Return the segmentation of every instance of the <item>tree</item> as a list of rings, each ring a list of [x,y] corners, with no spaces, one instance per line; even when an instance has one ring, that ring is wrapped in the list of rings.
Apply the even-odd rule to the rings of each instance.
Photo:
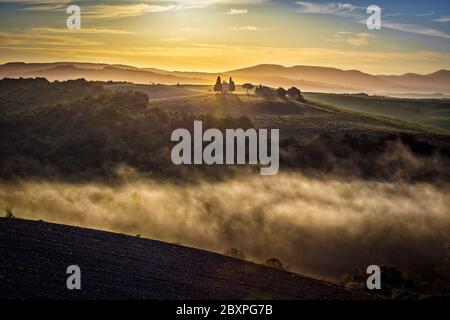
[[[287,93],[290,97],[295,99],[299,101],[303,101],[303,97],[300,90],[299,89],[295,87],[291,87],[291,88],[287,90]]]
[[[261,83],[260,85],[256,87],[255,92],[256,95],[262,95],[262,92],[263,88]]]
[[[287,90],[287,93],[289,96],[294,98],[301,94],[301,92],[298,88],[294,87],[292,87]]]
[[[235,90],[235,84],[231,77],[230,76],[229,83],[229,90],[230,92],[234,92]]]
[[[280,87],[275,91],[277,92],[277,96],[281,98],[284,98],[286,96],[287,92],[284,88]]]
[[[217,92],[221,92],[222,90],[222,84],[220,76],[218,76],[216,83],[214,86],[214,91]]]
[[[277,93],[276,90],[273,89],[269,87],[260,85],[260,86],[255,89],[255,94],[266,99],[271,99],[275,97],[276,97]]]
[[[250,83],[246,83],[242,85],[242,88],[247,90],[247,94],[249,94],[249,90],[253,89],[254,87],[255,86]]]

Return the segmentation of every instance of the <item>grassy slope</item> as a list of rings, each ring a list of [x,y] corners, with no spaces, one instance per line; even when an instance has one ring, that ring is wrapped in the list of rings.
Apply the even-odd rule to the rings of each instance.
[[[450,101],[442,99],[406,99],[383,97],[356,95],[343,95],[333,94],[311,93],[306,93],[304,97],[313,102],[322,103],[335,106],[349,110],[370,113],[397,119],[419,123],[428,126],[434,126],[449,131],[450,129]]]
[[[392,118],[385,116],[350,110],[326,104],[308,100],[303,103],[297,102],[287,99],[266,100],[253,95],[234,95],[224,96],[205,93],[204,95],[155,101],[150,100],[150,107],[158,107],[170,111],[182,111],[197,114],[211,114],[217,116],[248,116],[257,127],[279,128],[282,139],[291,136],[301,140],[307,140],[320,133],[338,134],[343,133],[377,135],[389,133],[404,132],[413,133],[424,138],[429,141],[433,140],[439,144],[449,144],[449,132],[443,129],[425,125],[410,121]]]

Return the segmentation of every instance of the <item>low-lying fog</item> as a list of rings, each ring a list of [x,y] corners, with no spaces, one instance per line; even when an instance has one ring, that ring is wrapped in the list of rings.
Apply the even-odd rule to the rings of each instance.
[[[223,182],[203,182],[193,185],[164,183],[132,177],[124,184],[114,187],[97,184],[72,184],[48,182],[26,182],[0,185],[0,203],[3,207],[12,206],[18,218],[28,218],[126,233],[205,249],[221,253],[230,248],[237,248],[245,254],[248,260],[263,262],[270,258],[277,258],[292,271],[330,279],[337,277],[357,266],[367,266],[371,264],[395,264],[407,270],[417,270],[430,267],[442,259],[444,243],[450,243],[450,188],[428,184],[409,184],[309,178],[299,174],[279,174],[275,176],[244,176]]]

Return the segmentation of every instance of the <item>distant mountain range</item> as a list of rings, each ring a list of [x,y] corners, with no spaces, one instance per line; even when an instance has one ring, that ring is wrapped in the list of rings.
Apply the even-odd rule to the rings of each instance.
[[[188,84],[202,85],[214,83],[219,74],[224,80],[233,77],[235,82],[239,84],[246,82],[274,87],[285,87],[296,86],[305,91],[349,93],[361,92],[374,93],[413,93],[434,94],[439,93],[450,94],[450,70],[442,70],[426,75],[411,73],[400,75],[373,75],[354,70],[343,70],[334,68],[311,66],[299,66],[287,67],[279,65],[263,64],[245,68],[217,73],[168,71],[154,68],[139,68],[127,65],[68,62],[37,63],[12,62],[0,65],[0,78],[9,77],[44,77],[51,81],[84,78],[88,80],[115,81],[125,81],[137,83]]]

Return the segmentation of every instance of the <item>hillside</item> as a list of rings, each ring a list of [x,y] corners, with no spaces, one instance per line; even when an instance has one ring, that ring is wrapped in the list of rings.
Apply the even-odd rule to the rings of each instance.
[[[285,98],[266,99],[253,95],[218,95],[192,86],[134,85],[130,84],[89,82],[83,80],[49,83],[45,79],[17,80],[6,79],[0,81],[0,99],[3,103],[0,112],[0,132],[3,138],[0,142],[0,179],[12,180],[32,178],[58,179],[75,182],[88,181],[116,181],[121,178],[118,169],[123,166],[131,167],[140,173],[154,178],[177,181],[194,181],[198,179],[220,180],[239,173],[245,167],[221,166],[177,166],[171,162],[171,134],[175,128],[192,129],[194,119],[204,120],[204,128],[278,128],[280,132],[280,155],[281,171],[294,171],[313,174],[327,172],[348,178],[350,176],[391,180],[400,176],[412,181],[450,180],[448,166],[450,143],[448,132],[415,123],[343,109],[309,101],[300,102]],[[410,157],[405,155],[385,165],[386,157],[392,153],[393,143],[399,143],[420,160],[411,167]]]
[[[94,230],[35,221],[0,218],[0,298],[12,298],[29,299],[42,298],[65,299],[368,299],[365,294],[353,291],[325,282],[225,256],[205,251],[137,237]],[[66,268],[76,263],[81,269],[81,291],[71,291],[66,288]]]
[[[450,99],[409,99],[362,95],[344,95],[316,93],[307,93],[303,95],[311,101],[316,102],[334,105],[334,106],[348,110],[370,113],[424,124],[448,130],[450,130]]]
[[[371,92],[412,92],[433,93],[440,92],[447,93],[450,89],[450,71],[446,70],[442,70],[428,75],[422,75],[411,73],[397,76],[395,75],[372,75],[356,70],[343,70],[335,68],[311,66],[298,66],[286,67],[278,65],[258,65],[252,67],[226,72],[236,78],[241,77],[259,79],[267,85],[278,86],[277,78],[289,79],[294,85],[298,85],[305,91],[317,91],[324,92],[324,90],[315,90],[310,82],[318,84],[324,87],[334,87],[334,89],[328,89],[328,92],[356,92],[360,91]],[[297,81],[310,81],[305,86]]]
[[[287,138],[291,136],[303,141],[311,138],[318,134],[327,133],[332,135],[345,133],[354,134],[367,134],[373,136],[377,136],[381,134],[401,132],[413,133],[422,136],[426,133],[446,133],[445,137],[440,135],[443,141],[448,141],[448,133],[437,128],[429,127],[423,127],[418,123],[402,121],[387,117],[381,117],[369,114],[365,109],[360,112],[354,112],[349,108],[339,105],[335,107],[322,104],[314,98],[324,96],[331,96],[345,99],[346,95],[304,94],[307,99],[304,103],[286,99],[277,98],[271,99],[266,99],[253,95],[232,95],[228,96],[205,94],[196,96],[159,100],[149,102],[150,107],[155,107],[172,112],[185,112],[195,114],[210,114],[217,117],[248,117],[257,127],[266,128],[271,127],[280,129],[281,137]],[[441,108],[447,108],[446,103],[440,103]],[[435,101],[436,105],[441,102]],[[398,99],[400,103],[403,99]],[[407,101],[403,103],[408,105]]]
[[[235,70],[223,71],[215,73],[170,71],[153,68],[139,68],[131,66],[70,62],[40,63],[30,63],[17,62],[0,65],[0,78],[7,77],[44,77],[51,81],[84,78],[88,80],[115,81],[125,81],[144,84],[154,83],[171,84],[213,84],[219,73],[223,78],[234,77],[237,83],[241,84],[247,82],[266,85],[275,87],[282,86],[286,87],[299,86],[303,91],[326,92],[341,92],[398,93],[419,93],[423,94],[450,93],[450,71],[442,70],[426,75],[410,73],[402,75],[372,75],[356,70],[343,70],[335,68],[312,66],[297,66],[287,67],[279,65],[271,65],[263,64]]]

